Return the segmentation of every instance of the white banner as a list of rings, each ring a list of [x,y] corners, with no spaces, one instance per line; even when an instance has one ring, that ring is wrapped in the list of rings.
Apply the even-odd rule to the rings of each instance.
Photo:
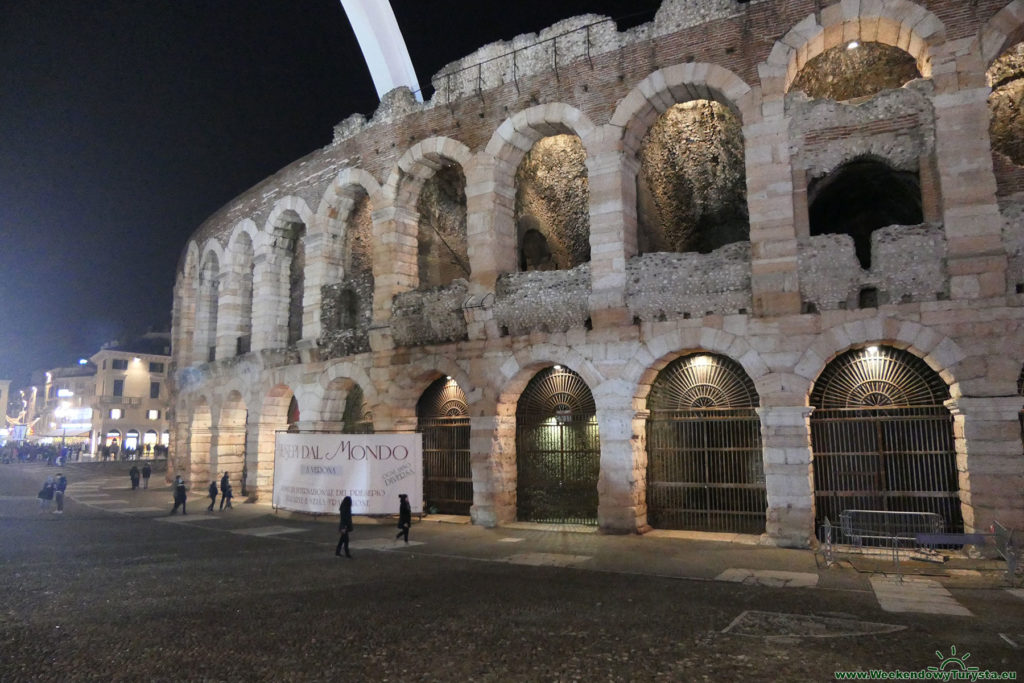
[[[351,495],[354,514],[397,514],[399,507],[399,494],[406,494],[413,512],[422,512],[422,434],[326,434],[278,433],[276,437],[274,481],[272,502],[275,507],[300,512],[336,514],[342,499]]]

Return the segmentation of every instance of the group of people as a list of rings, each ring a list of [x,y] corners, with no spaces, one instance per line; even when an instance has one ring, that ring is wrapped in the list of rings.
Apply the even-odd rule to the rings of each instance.
[[[350,534],[353,530],[352,511],[352,500],[350,496],[345,496],[339,506],[339,540],[336,548],[335,555],[340,557],[343,551],[345,557],[352,558],[349,549]],[[403,538],[407,545],[411,523],[411,508],[407,494],[399,494],[399,516],[397,525],[399,530],[395,538]]]
[[[58,472],[55,476],[48,476],[37,496],[40,502],[40,512],[46,512],[50,511],[51,503],[55,503],[56,507],[53,514],[63,514],[64,508],[64,497],[67,486],[67,480],[63,473]]]
[[[136,490],[139,488],[140,480],[140,475],[143,484],[142,489],[148,489],[149,481],[152,471],[150,464],[148,462],[143,464],[141,471],[137,466],[133,465],[129,472],[132,490]]]
[[[228,473],[224,472],[222,478],[221,476],[219,491],[221,495],[219,510],[232,509],[232,504],[233,492]],[[208,495],[211,500],[210,504],[206,510],[212,512],[218,496],[218,487],[216,481],[211,481],[208,490]]]

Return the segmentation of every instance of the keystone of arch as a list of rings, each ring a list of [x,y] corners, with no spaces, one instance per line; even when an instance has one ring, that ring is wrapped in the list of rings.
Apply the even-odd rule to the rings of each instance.
[[[993,16],[982,28],[977,39],[984,65],[987,69],[1004,51],[1024,38],[1024,0],[1013,0]]]
[[[499,162],[515,168],[521,159],[537,141],[546,136],[562,134],[572,134],[579,137],[589,158],[593,140],[597,130],[592,121],[581,111],[567,104],[561,103],[549,103],[536,106],[517,112],[501,124],[492,135],[484,151]]]
[[[432,177],[436,172],[445,166],[445,160],[452,161],[464,168],[471,160],[472,154],[468,147],[459,141],[446,137],[433,137],[421,141],[408,149],[396,163],[381,190],[385,202],[395,202],[400,194],[403,179],[407,177],[416,178],[418,185]]]
[[[332,181],[325,190],[316,212],[318,216],[326,220],[346,220],[354,200],[349,188],[356,187],[362,188],[370,198],[371,202],[380,196],[381,186],[371,174],[363,169],[354,167],[345,167]]]
[[[276,201],[265,223],[265,232],[272,233],[274,229],[282,220],[283,215],[287,212],[294,212],[310,231],[314,224],[314,214],[309,208],[307,204],[302,198],[291,195],[283,198]]]

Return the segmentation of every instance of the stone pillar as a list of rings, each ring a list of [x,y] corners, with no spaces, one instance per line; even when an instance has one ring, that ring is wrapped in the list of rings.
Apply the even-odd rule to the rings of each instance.
[[[637,251],[636,180],[638,164],[635,158],[626,158],[622,152],[622,146],[617,127],[608,126],[603,130],[604,136],[597,140],[588,153],[586,164],[588,173],[591,262],[591,292],[589,304],[592,323],[597,328],[631,324],[632,318],[626,304],[626,263]]]
[[[189,425],[186,419],[176,419],[171,427],[172,432],[167,467],[165,477],[167,484],[174,480],[175,475],[181,474],[186,481],[190,481],[191,473],[191,450]],[[100,439],[102,443],[103,434],[101,430]],[[186,411],[179,411],[185,414]]]
[[[215,334],[216,358],[221,359],[232,357],[236,355],[236,339],[240,336],[242,304],[240,290],[240,276],[236,269],[227,268],[219,274],[219,296]]]
[[[189,471],[185,478],[192,489],[198,484],[208,484],[212,475],[211,464],[211,456],[213,444],[212,430],[206,425],[198,426],[193,419],[193,423],[189,430],[189,449],[190,453],[189,464]]]
[[[306,239],[306,261],[303,300],[303,311],[302,338],[311,341],[318,339],[322,331],[322,286],[341,281],[341,236],[323,230],[307,231]]]
[[[766,521],[766,539],[772,544],[784,547],[807,547],[814,534],[814,490],[811,466],[812,456],[809,418],[814,408],[803,406],[770,406],[757,409],[761,422],[767,502]]]
[[[282,294],[280,260],[277,254],[259,253],[254,258],[254,272],[252,318],[252,350],[257,351],[284,347],[286,343],[287,329],[287,297]]]
[[[751,246],[751,288],[755,315],[771,317],[799,313],[801,305],[798,277],[798,256],[794,214],[794,191],[788,143],[788,120],[784,113],[784,97],[780,94],[762,103],[762,119],[755,121],[744,120],[745,158]],[[762,72],[762,78],[779,77]],[[762,66],[762,71],[771,71],[771,67]]]
[[[994,520],[1015,528],[1024,528],[1024,452],[1019,415],[1024,403],[1024,396],[1003,397],[962,397],[946,402],[954,417],[954,433],[961,505],[965,529],[969,532],[986,532]]]
[[[987,99],[990,91],[984,79],[985,70],[978,56],[969,52],[954,57],[957,41],[951,41],[942,48],[948,53],[936,57],[933,64],[933,78],[937,90],[932,100],[935,110],[935,161],[941,183],[941,200],[947,243],[947,259],[950,278],[950,293],[952,299],[969,299],[1004,295],[1006,290],[1007,259],[1001,236],[1003,222],[996,199],[996,186],[988,131],[989,115]]]
[[[211,458],[211,474],[218,477],[226,470],[229,474],[230,480],[240,482],[242,469],[244,462],[244,454],[246,434],[245,425],[231,425],[217,428],[214,432],[211,448],[213,454]]]
[[[248,425],[246,461],[245,461],[248,477],[247,486],[251,499],[270,501],[273,489],[275,436],[276,426],[258,421]]]
[[[516,486],[517,476],[515,454],[515,405],[505,410],[499,409],[500,415],[470,417],[470,443],[474,501],[470,511],[472,522],[485,527],[492,527],[516,520]]]
[[[600,531],[610,533],[635,533],[646,525],[646,508],[645,495],[647,454],[644,449],[644,439],[633,439],[639,427],[641,435],[644,429],[644,415],[638,416],[629,404],[631,400],[627,398],[623,401],[627,407],[598,407],[596,412],[600,439],[600,460],[598,522]]]

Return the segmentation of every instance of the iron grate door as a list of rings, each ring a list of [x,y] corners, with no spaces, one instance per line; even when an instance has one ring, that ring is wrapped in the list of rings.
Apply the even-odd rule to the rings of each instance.
[[[897,348],[873,346],[846,352],[828,364],[811,391],[811,405],[815,407],[810,418],[815,493],[816,527],[820,534],[826,517],[833,525],[845,509],[903,512],[929,512],[941,515],[949,532],[963,532],[952,416],[942,403],[950,397],[945,381],[921,359]]]
[[[597,489],[600,466],[600,447],[595,403],[590,389],[579,374],[560,366],[553,366],[538,372],[525,388],[518,402],[516,416],[517,495],[517,518],[522,521],[593,525],[597,524],[598,495]]]
[[[814,461],[816,525],[820,529],[826,517],[835,525],[841,512],[848,509],[937,513],[943,517],[950,532],[963,532],[951,415],[944,406],[903,408],[841,409],[816,410],[812,415],[811,427]]]
[[[423,497],[425,508],[432,512],[445,514],[468,515],[473,501],[473,485],[470,464],[470,428],[469,417],[419,418],[418,429],[423,435]]]
[[[473,502],[473,487],[470,456],[470,421],[466,397],[456,381],[449,377],[443,377],[434,381],[424,392],[417,405],[418,430],[423,435],[423,498],[425,510],[434,513],[468,515]]]
[[[583,416],[535,417],[523,416],[517,419],[517,516],[520,521],[592,525],[597,524],[598,495],[597,490],[600,457],[597,421],[593,417]]]
[[[758,534],[765,532],[767,502],[760,433],[760,421],[754,409],[703,409],[653,412],[648,421],[648,522],[656,528]]]

